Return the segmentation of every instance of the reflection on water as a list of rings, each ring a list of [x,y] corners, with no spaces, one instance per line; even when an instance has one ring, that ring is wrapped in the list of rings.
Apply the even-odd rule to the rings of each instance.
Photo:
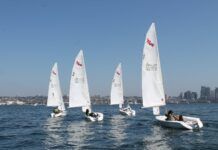
[[[68,144],[72,145],[75,148],[80,148],[86,146],[87,141],[88,141],[95,137],[91,135],[95,134],[94,133],[94,132],[90,130],[89,126],[91,122],[90,123],[84,120],[80,121],[78,121],[70,123],[67,128],[67,132],[68,136],[67,140]]]
[[[184,149],[190,149],[199,147],[200,148],[198,144],[204,144],[205,142],[202,137],[203,136],[203,132],[201,130],[197,131],[189,130],[182,130],[169,128],[165,128],[158,125],[154,125],[151,129],[152,134],[148,136],[148,135],[144,137],[146,148],[153,150],[160,149],[177,149],[175,148]],[[182,143],[188,143],[186,144],[180,144]]]
[[[45,143],[46,147],[50,148],[54,147],[58,147],[58,146],[63,144],[64,142],[64,137],[63,139],[64,135],[62,133],[63,129],[62,122],[63,122],[63,118],[60,117],[56,118],[51,118],[49,117],[46,121],[44,125],[44,130],[46,134]]]
[[[168,150],[173,149],[167,144],[169,143],[167,143],[169,139],[167,139],[169,138],[165,136],[163,128],[162,128],[158,126],[154,125],[151,130],[152,134],[151,132],[151,135],[148,136],[148,135],[144,137],[145,144],[148,149],[151,150],[155,150],[159,149],[162,150],[166,150],[166,149]]]
[[[1,111],[0,140],[0,149],[78,149],[150,149],[168,149],[217,149],[218,145],[217,143],[218,134],[216,134],[218,127],[218,110],[218,104],[209,105],[201,104],[197,105],[170,105],[169,109],[174,109],[180,112],[189,112],[194,113],[198,106],[202,110],[198,112],[198,116],[202,119],[204,126],[200,131],[180,130],[165,128],[155,124],[155,119],[152,113],[146,115],[145,111],[138,108],[134,109],[138,111],[136,117],[129,117],[118,115],[116,107],[102,106],[96,106],[96,110],[100,111],[104,113],[104,120],[101,122],[89,122],[84,120],[84,116],[81,113],[81,109],[69,109],[67,116],[60,118],[53,118],[47,117],[51,110],[46,107],[36,106],[38,107],[26,106],[0,106]],[[22,116],[25,112],[25,117]]]
[[[109,131],[110,134],[109,134],[112,139],[114,139],[114,145],[121,145],[121,144],[125,138],[126,136],[126,134],[125,129],[127,128],[127,124],[125,122],[125,118],[126,120],[125,116],[119,115],[115,115],[111,117],[110,120],[110,125],[111,127]]]

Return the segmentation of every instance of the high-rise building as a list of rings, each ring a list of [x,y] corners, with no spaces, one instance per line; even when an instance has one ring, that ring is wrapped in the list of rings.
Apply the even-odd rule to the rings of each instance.
[[[179,98],[182,99],[183,99],[183,95],[182,91],[179,95]]]
[[[197,100],[198,96],[197,92],[192,92],[191,95],[192,99]]]
[[[210,87],[201,86],[200,98],[203,100],[208,100],[210,97]]]
[[[184,99],[188,99],[188,100],[192,99],[192,92],[191,91],[188,91],[184,92]]]
[[[218,88],[215,88],[215,100],[218,100]]]
[[[211,90],[210,93],[210,100],[215,100],[215,90]]]
[[[184,99],[191,100],[196,100],[198,96],[197,93],[197,92],[186,91],[185,93],[184,91]]]

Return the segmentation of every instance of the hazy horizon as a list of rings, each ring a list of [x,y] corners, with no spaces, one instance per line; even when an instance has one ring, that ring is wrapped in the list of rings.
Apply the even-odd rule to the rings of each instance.
[[[218,1],[204,1],[194,0],[190,1],[186,0],[182,1],[146,1],[142,0],[134,1],[129,0],[91,1],[87,0],[79,1],[66,1],[62,2],[55,0],[47,0],[31,1],[27,0],[17,1],[0,1],[0,53],[0,96],[10,96],[47,95],[50,72],[54,63],[58,61],[58,66],[62,91],[62,93],[68,95],[72,66],[75,58],[80,49],[83,48],[89,86],[90,95],[109,95],[114,71],[118,63],[122,63],[123,72],[124,96],[141,96],[141,74],[142,52],[146,33],[151,23],[155,21],[156,25],[161,63],[164,82],[165,94],[172,96],[178,96],[180,92],[184,92],[187,90],[195,91],[199,94],[201,86],[208,86],[212,89],[218,86],[218,58],[217,44],[218,22]]]

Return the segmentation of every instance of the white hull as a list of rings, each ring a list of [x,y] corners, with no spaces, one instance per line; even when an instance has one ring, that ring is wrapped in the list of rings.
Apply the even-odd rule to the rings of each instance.
[[[120,114],[130,116],[135,116],[136,113],[135,110],[130,109],[126,108],[122,108],[119,110]]]
[[[104,117],[103,113],[98,112],[94,112],[94,115],[95,113],[97,117],[94,117],[85,115],[86,119],[93,122],[96,121],[102,121]]]
[[[51,117],[54,118],[59,117],[66,116],[66,112],[65,111],[57,114],[53,113],[51,113]]]
[[[203,127],[203,124],[199,118],[198,118],[183,116],[183,120],[185,121],[172,121],[166,120],[166,116],[156,116],[156,120],[157,120],[159,124],[165,127],[173,128],[178,129],[189,129],[187,130],[199,129]]]

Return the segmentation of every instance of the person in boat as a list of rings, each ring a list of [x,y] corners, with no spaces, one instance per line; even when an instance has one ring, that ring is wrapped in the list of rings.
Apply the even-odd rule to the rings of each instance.
[[[183,119],[182,115],[174,115],[172,110],[170,110],[167,112],[168,113],[164,115],[167,117],[166,120],[173,121],[183,121]]]
[[[59,108],[57,107],[53,109],[53,113],[57,114],[61,113],[61,110],[57,109]]]
[[[125,108],[120,108],[124,111],[131,111],[131,107],[129,105]]]
[[[89,113],[89,109],[86,109],[86,116],[97,117],[99,115],[92,112]]]
[[[130,110],[131,110],[131,108],[129,104],[128,103],[127,109]]]
[[[173,112],[174,111],[170,110],[164,115],[167,117],[166,120],[172,121],[176,121],[175,120],[173,116]]]

